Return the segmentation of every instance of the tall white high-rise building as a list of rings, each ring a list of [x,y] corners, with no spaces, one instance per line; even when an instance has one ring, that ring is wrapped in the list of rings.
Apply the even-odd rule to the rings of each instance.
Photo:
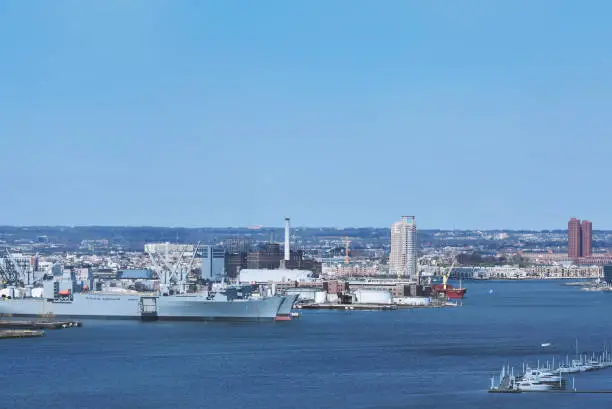
[[[414,216],[403,216],[401,221],[393,223],[391,227],[391,250],[389,262],[389,273],[393,275],[398,275],[412,278],[416,278],[417,274],[416,230],[415,220]]]

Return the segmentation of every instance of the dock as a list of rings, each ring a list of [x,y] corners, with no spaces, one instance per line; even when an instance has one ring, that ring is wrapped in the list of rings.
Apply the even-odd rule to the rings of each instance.
[[[0,330],[0,339],[19,338],[40,337],[44,335],[44,331],[40,330]]]
[[[555,390],[535,392],[533,391],[524,391],[516,389],[509,390],[505,390],[489,389],[487,393],[515,394],[513,393],[537,393],[560,394],[612,394],[612,391],[606,390],[594,390],[590,391],[586,390]]]
[[[78,327],[82,326],[82,323],[78,321],[55,321],[41,320],[29,321],[7,320],[0,320],[0,328],[11,329],[26,329],[30,330],[45,329],[49,330],[67,328],[74,327]]]
[[[395,310],[398,308],[397,305],[391,304],[392,305],[370,304],[306,304],[302,305],[298,305],[297,308],[300,309],[314,309],[337,310],[373,310],[382,311]]]
[[[518,389],[490,389],[489,388],[488,393],[495,393],[510,394],[520,393],[524,392]]]

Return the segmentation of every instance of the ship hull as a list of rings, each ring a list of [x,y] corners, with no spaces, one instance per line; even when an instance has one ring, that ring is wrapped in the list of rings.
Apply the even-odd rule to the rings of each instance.
[[[465,287],[461,289],[447,289],[445,292],[447,298],[450,299],[463,299],[464,296],[466,292],[466,291]]]
[[[300,294],[291,294],[285,296],[281,304],[277,313],[276,320],[291,320],[291,311],[295,302]]]
[[[431,287],[435,291],[443,294],[449,299],[463,299],[465,294],[468,290],[465,288],[456,288],[448,284],[445,289],[444,284],[436,284]]]
[[[0,316],[31,317],[59,317],[89,319],[122,319],[155,320],[204,321],[215,320],[275,320],[284,297],[270,297],[258,300],[212,301],[200,296],[184,296],[146,297],[155,300],[153,310],[146,312],[142,310],[140,295],[97,295],[89,292],[88,294],[75,294],[71,300],[61,301],[51,301],[40,298],[6,299],[0,301]]]

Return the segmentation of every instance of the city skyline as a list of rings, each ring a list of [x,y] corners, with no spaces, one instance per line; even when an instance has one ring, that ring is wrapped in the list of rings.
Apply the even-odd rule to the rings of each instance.
[[[612,221],[607,217],[609,197],[598,187],[607,184],[608,112],[612,96],[612,61],[606,57],[612,30],[607,17],[612,11],[612,3],[598,1],[593,7],[551,1],[494,3],[479,1],[464,3],[394,2],[382,4],[356,0],[347,14],[345,4],[313,1],[302,4],[273,0],[240,8],[221,2],[77,2],[60,0],[49,3],[5,2],[0,13],[0,43],[6,55],[0,68],[3,150],[8,153],[0,163],[4,199],[0,203],[0,225],[41,225],[274,226],[284,214],[293,214],[295,226],[387,226],[408,208],[423,228],[492,229],[554,229],[572,214],[589,214],[601,228],[612,228]],[[580,159],[567,161],[580,140]],[[576,16],[589,24],[575,24]]]

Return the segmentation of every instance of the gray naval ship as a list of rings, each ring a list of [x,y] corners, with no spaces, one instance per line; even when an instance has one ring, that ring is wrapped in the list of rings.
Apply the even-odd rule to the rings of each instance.
[[[73,282],[69,286],[64,279],[43,280],[43,287],[31,289],[13,288],[9,296],[3,295],[0,299],[0,316],[31,317],[52,317],[163,320],[282,320],[289,316],[296,296],[281,296],[273,295],[255,296],[252,292],[252,286],[229,285],[190,294],[164,295],[160,293],[143,293],[105,290],[92,292],[81,289]]]

